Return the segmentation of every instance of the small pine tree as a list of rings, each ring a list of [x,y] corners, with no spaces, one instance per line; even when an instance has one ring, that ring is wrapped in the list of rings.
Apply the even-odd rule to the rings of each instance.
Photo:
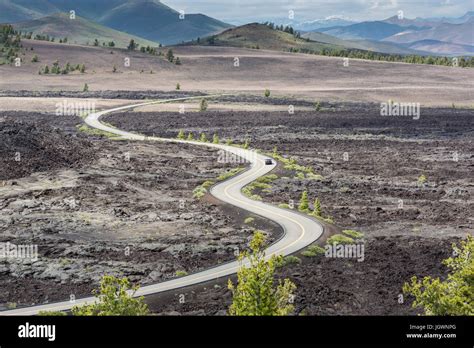
[[[322,216],[321,205],[319,198],[317,198],[314,203],[314,206],[313,215],[317,217],[321,217]]]
[[[174,54],[172,49],[169,49],[167,52],[166,57],[169,62],[173,62],[174,60]]]
[[[117,68],[114,64],[113,69],[113,73],[116,73],[117,72]]]
[[[83,92],[88,92],[89,91],[89,87],[87,83],[86,82],[83,88]]]
[[[424,174],[422,175],[418,178],[418,184],[423,185],[427,182],[427,178]]]
[[[268,89],[266,89],[264,93],[264,96],[268,98],[269,96],[270,98],[271,93],[272,92]]]
[[[219,144],[220,142],[218,135],[215,133],[213,136],[213,144]]]
[[[181,65],[181,62],[179,57],[177,57],[175,63],[177,65]]]
[[[243,146],[244,149],[249,149],[250,143],[251,142],[247,139],[246,139]]]
[[[134,39],[131,39],[129,44],[127,48],[128,50],[133,51],[137,48],[138,48],[139,45],[135,43]]]
[[[32,57],[31,62],[35,63],[38,62],[39,62],[38,56],[36,54]]]
[[[180,130],[178,134],[177,139],[184,140],[185,138],[185,134],[183,130]]]
[[[49,66],[47,64],[44,69],[44,74],[49,74],[50,72]]]
[[[284,316],[289,315],[294,311],[293,300],[296,287],[288,278],[283,281],[279,280],[276,286],[275,273],[277,265],[281,263],[281,257],[273,256],[268,260],[265,259],[265,253],[264,249],[265,237],[262,232],[257,231],[254,236],[250,244],[251,253],[245,252],[240,255],[238,259],[241,264],[237,274],[238,278],[237,285],[234,285],[230,279],[228,282],[228,287],[232,293],[233,297],[229,312],[230,316]],[[243,260],[249,260],[249,266],[242,266]]]
[[[201,133],[200,136],[200,140],[201,142],[205,142],[209,141],[207,139],[207,137],[205,133]]]
[[[208,107],[208,103],[206,99],[202,99],[200,102],[200,111],[202,112],[206,111]]]
[[[315,110],[319,112],[321,109],[321,103],[318,101],[319,102],[315,103]]]
[[[278,149],[276,145],[273,149],[273,151],[272,155],[274,158],[279,156],[278,151]]]
[[[298,207],[299,211],[304,212],[308,212],[309,208],[309,204],[308,195],[307,191],[304,191],[302,194]]]
[[[180,90],[181,88],[180,83],[177,83],[176,86],[176,90]]]
[[[194,139],[194,134],[191,132],[190,132],[187,137],[188,142],[189,141],[193,141]]]
[[[80,67],[80,71],[81,73],[85,73],[86,69],[85,64],[82,64]]]

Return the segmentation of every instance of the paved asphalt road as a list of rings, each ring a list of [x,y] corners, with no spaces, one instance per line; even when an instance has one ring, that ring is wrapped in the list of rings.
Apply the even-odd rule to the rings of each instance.
[[[84,120],[89,126],[121,136],[127,139],[141,141],[155,141],[175,143],[184,143],[215,148],[234,154],[248,160],[251,164],[250,169],[230,179],[220,183],[211,188],[211,194],[222,201],[271,220],[283,227],[284,231],[284,236],[266,250],[267,257],[274,255],[289,255],[302,249],[314,242],[323,234],[323,228],[320,223],[313,219],[297,212],[283,209],[261,202],[252,200],[244,196],[241,191],[245,186],[272,171],[277,164],[266,165],[265,161],[268,157],[253,151],[225,145],[149,137],[120,130],[102,124],[99,120],[103,115],[147,105],[161,103],[181,101],[201,98],[203,97],[192,97],[142,103],[112,109],[91,114]],[[192,285],[235,274],[240,266],[238,262],[229,262],[197,273],[188,275],[180,278],[142,287],[135,296],[149,295]],[[41,311],[63,311],[68,310],[77,305],[94,302],[95,298],[90,297],[82,299],[76,299],[73,303],[69,301],[48,304],[25,308],[1,312],[0,315],[34,315]],[[243,265],[247,264],[245,259]]]

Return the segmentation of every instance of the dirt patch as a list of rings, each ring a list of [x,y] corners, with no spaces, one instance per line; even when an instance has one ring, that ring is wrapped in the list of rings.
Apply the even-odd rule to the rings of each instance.
[[[40,124],[31,124],[20,122],[9,122],[4,119],[0,123],[0,180],[6,180],[28,176],[33,173],[64,168],[70,168],[78,166],[91,161],[94,157],[92,145],[89,141],[73,136],[69,135],[58,129],[44,127]]]
[[[228,92],[232,93],[241,92],[262,95],[265,89],[270,89],[273,95],[299,95],[317,100],[381,102],[391,99],[430,105],[472,104],[472,85],[474,69],[454,69],[450,67],[382,62],[351,59],[349,67],[344,67],[342,58],[283,52],[219,47],[197,47],[181,46],[173,49],[182,64],[178,66],[158,57],[136,51],[62,44],[22,39],[25,54],[21,68],[7,65],[0,66],[0,74],[4,77],[0,82],[0,90],[22,91],[26,90],[37,91],[82,91],[84,84],[88,84],[90,91],[116,90],[127,86],[127,90],[138,91],[152,88],[160,91],[174,91],[178,82],[182,91],[214,93]],[[85,74],[74,73],[63,75],[38,75],[39,70],[46,65],[51,66],[57,59],[62,67],[68,62],[72,64],[86,64]],[[234,67],[234,58],[240,58],[240,67]],[[39,63],[30,62],[34,54],[38,55]],[[124,67],[125,58],[130,58],[130,67]]]

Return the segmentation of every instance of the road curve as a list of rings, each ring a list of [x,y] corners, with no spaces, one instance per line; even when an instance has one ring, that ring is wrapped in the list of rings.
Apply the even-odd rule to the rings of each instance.
[[[224,202],[261,216],[278,223],[284,230],[284,236],[266,249],[267,258],[273,255],[289,255],[306,247],[317,240],[323,233],[323,226],[316,220],[297,212],[283,209],[261,202],[252,200],[244,196],[241,192],[242,188],[273,170],[277,164],[266,165],[265,160],[270,158],[254,151],[226,145],[143,136],[111,127],[101,123],[99,119],[104,115],[153,104],[199,99],[204,97],[190,97],[142,103],[115,108],[91,114],[85,120],[86,124],[94,128],[118,135],[126,139],[140,141],[156,141],[172,143],[183,143],[214,148],[228,152],[243,158],[251,163],[250,169],[212,187],[210,192],[214,196]],[[135,296],[145,296],[197,284],[230,275],[235,274],[241,265],[235,260],[197,273],[151,285],[141,287]],[[93,303],[96,299],[91,297],[81,299],[77,299],[73,302],[68,301],[48,304],[0,312],[0,315],[35,315],[42,311],[63,311],[70,310],[73,306]],[[248,264],[245,259],[242,264]]]

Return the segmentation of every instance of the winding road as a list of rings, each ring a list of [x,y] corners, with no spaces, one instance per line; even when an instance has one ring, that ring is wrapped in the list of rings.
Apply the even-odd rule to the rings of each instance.
[[[145,136],[117,129],[101,123],[100,118],[104,115],[148,105],[197,99],[201,99],[204,97],[191,97],[187,98],[180,98],[129,105],[115,108],[91,114],[84,120],[88,126],[117,135],[129,140],[142,141],[155,141],[173,143],[183,143],[214,148],[228,152],[245,159],[251,163],[250,169],[212,187],[210,191],[212,195],[224,202],[271,220],[279,224],[284,230],[283,236],[266,250],[267,258],[276,255],[286,256],[301,250],[317,240],[323,233],[323,226],[316,220],[294,211],[282,209],[262,202],[249,199],[242,194],[241,190],[250,183],[272,171],[277,164],[266,165],[265,161],[270,158],[254,151],[226,145]],[[218,278],[235,274],[242,264],[246,265],[249,261],[244,260],[241,264],[236,261],[223,264],[197,273],[151,285],[141,287],[135,296],[144,296],[181,288],[213,280]],[[69,301],[48,304],[0,312],[0,315],[35,315],[42,311],[64,311],[69,310],[74,306],[95,302],[94,296],[86,298],[77,299],[73,302]],[[209,98],[218,96],[205,96]]]

